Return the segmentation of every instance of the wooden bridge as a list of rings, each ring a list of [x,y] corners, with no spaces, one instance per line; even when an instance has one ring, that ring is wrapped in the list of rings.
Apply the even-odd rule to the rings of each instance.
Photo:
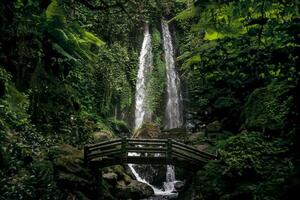
[[[93,168],[102,168],[114,165],[130,163],[131,164],[148,164],[173,165],[190,170],[197,171],[210,160],[216,159],[216,156],[199,150],[184,144],[171,139],[131,139],[123,138],[121,139],[112,140],[94,144],[86,145],[84,149],[84,158],[87,165]]]

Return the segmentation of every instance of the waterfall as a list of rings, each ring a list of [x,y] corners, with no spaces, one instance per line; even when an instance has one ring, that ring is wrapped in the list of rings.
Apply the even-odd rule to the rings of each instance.
[[[136,130],[141,126],[144,121],[150,121],[151,115],[147,107],[147,77],[151,72],[153,65],[153,58],[151,42],[151,36],[149,32],[149,26],[147,23],[145,24],[144,37],[142,47],[140,54],[139,61],[139,65],[136,85],[135,104],[135,124],[134,126]],[[152,185],[139,174],[135,168],[135,164],[130,164],[128,165],[136,179],[140,182],[142,182],[152,187],[155,194],[160,194],[164,192],[162,191]],[[139,156],[139,153],[131,153],[130,156]]]
[[[150,120],[151,116],[150,112],[147,112],[146,98],[147,96],[146,84],[147,76],[150,73],[153,66],[153,59],[151,41],[151,36],[149,32],[149,26],[146,22],[145,27],[144,34],[144,38],[141,51],[140,53],[139,62],[139,66],[136,85],[135,104],[135,129],[139,128],[142,124],[145,121]]]
[[[168,129],[177,128],[183,125],[182,121],[183,123],[181,108],[180,110],[182,98],[180,87],[180,81],[179,77],[176,72],[174,50],[171,36],[168,24],[165,20],[162,20],[162,28],[164,45],[165,57],[166,66],[167,80],[167,94],[166,117],[166,124],[165,128]]]
[[[166,117],[166,124],[165,128],[169,129],[178,127],[182,126],[182,113],[180,109],[180,103],[182,99],[180,88],[180,81],[178,76],[176,72],[174,54],[174,50],[172,42],[172,39],[168,24],[165,20],[162,20],[161,25],[162,26],[163,42],[165,56],[167,79],[167,94]],[[143,122],[150,121],[151,119],[151,114],[147,108],[147,76],[150,75],[153,65],[153,59],[151,41],[151,36],[149,32],[149,28],[148,24],[145,25],[144,38],[139,59],[139,67],[138,71],[136,87],[135,104],[135,129],[139,128]],[[175,176],[174,166],[170,165],[167,165],[166,180],[163,184],[163,189],[159,189],[150,184],[146,179],[142,178],[135,168],[134,164],[129,164],[130,169],[138,181],[145,183],[152,187],[156,195],[169,196],[174,196],[176,190],[174,186],[176,181]],[[131,153],[137,156],[140,154],[135,153]]]
[[[182,126],[182,113],[180,109],[180,104],[182,100],[182,97],[180,89],[180,80],[176,72],[175,59],[174,51],[171,34],[169,28],[167,21],[163,20],[161,22],[162,27],[163,39],[163,43],[165,55],[166,68],[167,80],[167,103],[165,112],[166,114],[166,124],[165,128],[169,129],[176,128]],[[167,165],[166,181],[164,184],[165,190],[172,191],[176,190],[174,186],[176,181],[175,177],[175,173],[174,166]]]

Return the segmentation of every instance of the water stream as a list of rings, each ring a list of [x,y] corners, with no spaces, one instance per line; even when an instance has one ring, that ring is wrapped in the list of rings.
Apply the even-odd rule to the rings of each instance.
[[[167,102],[165,114],[166,114],[166,124],[164,128],[169,129],[181,127],[183,122],[181,108],[180,109],[182,98],[180,87],[180,80],[176,70],[175,59],[175,54],[173,45],[172,38],[167,21],[163,20],[161,21],[163,38],[163,43],[165,55],[166,70],[167,78]],[[174,185],[176,181],[175,176],[174,166],[167,166],[167,170],[165,188],[173,192],[175,189]]]
[[[176,128],[182,126],[182,113],[180,109],[180,103],[182,99],[180,88],[180,81],[176,71],[174,50],[173,46],[172,39],[168,23],[164,20],[161,21],[163,40],[163,44],[165,55],[166,70],[167,80],[167,103],[165,112],[166,114],[166,122],[165,128],[168,129]],[[147,97],[147,77],[151,72],[153,65],[153,59],[151,41],[151,36],[149,32],[149,27],[146,23],[144,33],[144,38],[140,54],[139,61],[139,67],[137,79],[135,102],[136,100],[135,109],[135,129],[139,128],[143,122],[150,121],[151,119],[151,113],[147,109],[146,101]],[[166,180],[163,184],[163,188],[158,188],[152,185],[144,178],[137,171],[134,164],[129,164],[129,166],[136,179],[141,182],[145,183],[152,187],[155,193],[155,197],[149,199],[159,199],[162,197],[164,197],[160,199],[172,198],[176,197],[177,195],[176,191],[174,186],[176,182],[174,166],[170,165],[167,166],[166,175]],[[137,156],[139,154],[133,153]]]
[[[149,32],[149,26],[146,22],[145,27],[144,34],[144,38],[141,51],[140,53],[139,62],[139,66],[136,85],[135,104],[135,129],[139,128],[142,124],[143,122],[148,121],[150,120],[151,116],[150,112],[147,112],[147,106],[146,102],[147,94],[147,87],[146,89],[147,81],[147,76],[151,71],[153,67],[153,58],[151,40],[151,36]]]

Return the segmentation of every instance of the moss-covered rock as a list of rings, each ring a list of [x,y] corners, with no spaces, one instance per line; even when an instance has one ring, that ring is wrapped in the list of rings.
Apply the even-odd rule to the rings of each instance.
[[[206,129],[207,132],[210,133],[220,132],[222,128],[222,124],[218,121],[214,121],[214,122],[207,124]]]
[[[139,200],[145,198],[147,198],[155,194],[152,188],[148,185],[144,183],[133,180],[128,186],[118,185],[117,192],[117,197],[121,198],[122,199],[128,199]]]
[[[205,133],[203,132],[199,132],[195,133],[189,134],[188,141],[187,140],[188,144],[196,145],[199,144],[203,142],[205,138]]]
[[[52,161],[53,166],[57,184],[61,190],[68,191],[68,195],[73,194],[71,195],[81,194],[88,198],[93,199],[95,194],[97,194],[97,183],[95,183],[94,175],[84,164],[83,155],[83,151],[69,145],[65,144],[64,145],[51,147],[49,151],[49,157]]]
[[[112,172],[107,172],[109,173],[105,173],[102,175],[103,179],[104,179],[109,183],[115,185],[117,184],[118,175],[116,173]]]
[[[94,142],[101,142],[103,141],[112,139],[114,136],[112,132],[108,131],[100,131],[102,132],[97,132],[93,133],[93,136],[92,134]]]
[[[134,138],[141,138],[145,139],[154,138],[158,138],[161,132],[159,125],[152,123],[145,123],[140,127],[142,128],[137,129],[133,135]]]

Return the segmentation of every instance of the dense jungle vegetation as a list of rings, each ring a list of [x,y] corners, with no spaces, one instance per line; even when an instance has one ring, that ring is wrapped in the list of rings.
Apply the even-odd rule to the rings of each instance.
[[[298,0],[1,0],[0,5],[0,200],[31,199],[94,199],[97,188],[89,171],[82,164],[82,149],[85,144],[94,142],[100,137],[106,139],[131,135],[134,109],[135,89],[139,54],[143,37],[144,22],[148,22],[151,30],[154,60],[154,70],[150,79],[151,91],[150,107],[156,123],[163,127],[165,88],[165,71],[160,22],[162,18],[168,19],[174,36],[178,70],[183,83],[185,119],[193,124],[187,136],[195,139],[188,144],[196,146],[208,142],[208,150],[218,155],[218,160],[209,162],[193,179],[185,190],[179,194],[179,199],[265,200],[294,199],[299,196],[300,183],[299,90],[300,4]],[[106,195],[105,199],[129,199],[134,197],[117,196],[108,180],[103,185]],[[114,170],[124,180],[128,176],[121,166]],[[205,132],[205,137],[198,136],[198,132]]]

